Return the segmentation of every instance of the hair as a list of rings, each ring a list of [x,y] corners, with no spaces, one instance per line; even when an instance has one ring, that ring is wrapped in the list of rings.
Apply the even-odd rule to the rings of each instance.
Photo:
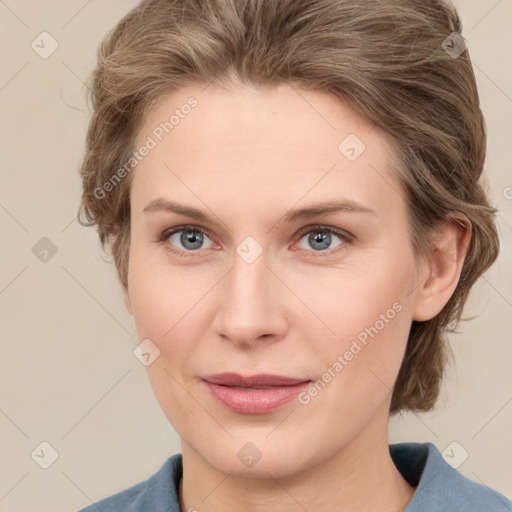
[[[470,221],[471,237],[457,287],[442,311],[429,321],[412,321],[405,353],[393,390],[390,412],[431,410],[437,400],[449,354],[447,332],[454,332],[472,286],[498,257],[499,243],[495,222],[496,209],[490,206],[481,182],[486,150],[486,130],[475,79],[467,47],[459,56],[447,53],[444,43],[451,34],[451,41],[461,41],[462,23],[454,6],[443,0],[144,0],[125,15],[103,40],[98,48],[97,63],[88,78],[89,97],[93,110],[87,133],[85,154],[79,171],[84,185],[78,220],[84,225],[96,225],[101,243],[110,247],[121,283],[127,286],[130,233],[130,173],[115,186],[104,187],[132,156],[138,129],[147,112],[170,93],[188,85],[235,79],[254,86],[272,86],[285,83],[334,95],[387,136],[392,143],[395,168],[406,193],[411,239],[416,258],[428,254],[432,236],[453,214],[462,214]]]

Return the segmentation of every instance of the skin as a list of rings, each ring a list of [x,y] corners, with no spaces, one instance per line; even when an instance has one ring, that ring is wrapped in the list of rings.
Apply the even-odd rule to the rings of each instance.
[[[440,232],[429,259],[417,262],[409,237],[405,193],[389,166],[390,141],[333,96],[289,86],[254,88],[236,83],[229,87],[192,85],[171,94],[146,115],[137,136],[137,146],[192,95],[199,103],[133,170],[131,189],[131,241],[125,303],[134,318],[140,341],[149,337],[161,353],[146,369],[159,404],[182,440],[184,474],[180,496],[182,510],[229,511],[272,511],[332,510],[334,504],[350,511],[402,511],[415,493],[395,467],[388,451],[388,422],[392,387],[402,361],[412,320],[429,320],[443,308],[456,287],[470,235],[458,222],[448,222]],[[247,375],[267,373],[318,380],[363,330],[375,324],[396,302],[402,308],[307,405],[294,400],[273,412],[254,416],[230,411],[213,399],[200,376],[228,371]],[[374,212],[341,211],[289,223],[277,223],[287,212],[329,199],[357,201]],[[211,218],[201,222],[166,210],[143,212],[151,200],[163,198],[200,209]],[[203,245],[183,244],[179,233],[158,241],[166,229],[190,224],[205,231]],[[337,148],[346,135],[355,133],[367,148],[355,161],[349,161]],[[263,253],[250,264],[236,253],[237,246],[249,235],[257,241]],[[318,224],[351,233],[352,242],[333,233],[322,250],[312,237]],[[261,454],[261,459],[250,468],[241,463],[236,453],[249,441]]]

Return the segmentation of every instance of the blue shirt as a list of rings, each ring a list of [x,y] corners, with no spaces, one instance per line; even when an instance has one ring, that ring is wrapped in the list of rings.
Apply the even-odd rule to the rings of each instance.
[[[390,454],[397,468],[406,480],[416,488],[414,495],[404,512],[512,512],[512,501],[497,491],[467,478],[447,463],[435,445],[428,443],[401,443],[389,445]],[[182,475],[182,454],[177,454],[168,458],[158,471],[146,480],[83,509],[78,512],[181,512],[179,502],[179,486]]]

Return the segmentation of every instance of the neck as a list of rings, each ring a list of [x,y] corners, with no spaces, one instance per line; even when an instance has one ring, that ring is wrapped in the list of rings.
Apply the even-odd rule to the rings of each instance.
[[[347,511],[398,512],[405,510],[416,489],[408,484],[394,465],[389,452],[386,414],[385,429],[381,425],[371,424],[353,440],[333,454],[330,458],[303,471],[278,478],[244,478],[227,475],[218,471],[210,465],[187,443],[182,443],[183,461],[183,477],[180,489],[180,506],[183,511],[200,509],[210,512],[227,512],[243,510],[250,512],[262,512],[270,509],[276,512],[293,512],[303,510],[332,511],[334,506],[339,510]]]

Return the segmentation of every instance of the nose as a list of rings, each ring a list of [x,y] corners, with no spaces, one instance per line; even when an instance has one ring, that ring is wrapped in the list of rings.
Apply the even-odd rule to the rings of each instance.
[[[221,296],[219,302],[219,308],[215,316],[214,327],[216,335],[242,347],[247,348],[262,342],[272,343],[284,338],[287,327],[287,323],[284,307],[285,301],[289,301],[291,297],[286,297],[286,288],[280,280],[271,269],[264,252],[254,262],[247,262],[236,253],[233,258],[233,266],[219,285],[219,292]]]

